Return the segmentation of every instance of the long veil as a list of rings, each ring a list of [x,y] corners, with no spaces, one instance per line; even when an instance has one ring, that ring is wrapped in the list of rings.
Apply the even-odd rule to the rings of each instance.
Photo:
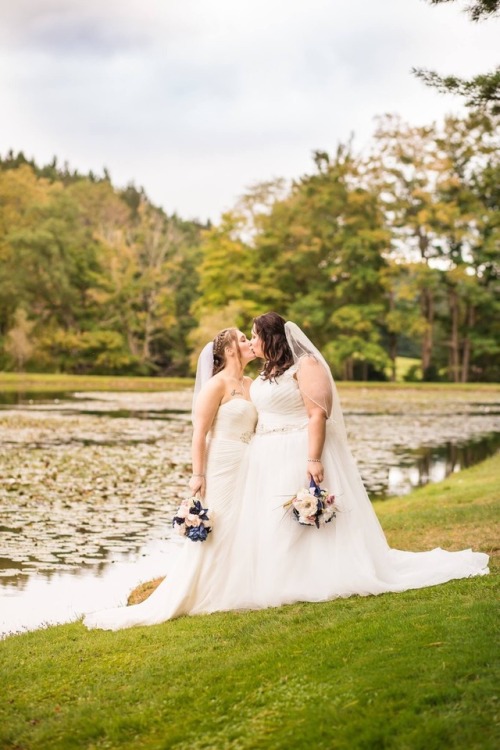
[[[192,406],[192,421],[194,424],[194,418],[196,401],[202,388],[208,380],[212,377],[213,369],[213,341],[210,341],[205,345],[200,354],[198,359],[196,377],[193,395]]]
[[[335,430],[338,437],[347,441],[347,437],[342,410],[336,386],[328,364],[320,352],[301,329],[294,322],[288,321],[285,325],[286,338],[293,354],[294,362],[297,366],[297,379],[301,392],[325,411],[327,418],[335,423]],[[310,363],[312,357],[315,367],[302,368],[307,358]]]

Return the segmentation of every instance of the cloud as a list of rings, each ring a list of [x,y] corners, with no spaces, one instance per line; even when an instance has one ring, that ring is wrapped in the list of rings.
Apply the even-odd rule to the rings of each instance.
[[[89,0],[84,3],[65,0],[16,0],[16,3],[5,4],[0,8],[1,32],[4,44],[25,50],[29,48],[56,57],[63,55],[90,57],[95,56],[110,56],[117,50],[124,51],[146,45],[152,36],[152,30],[137,11],[137,3],[126,2],[118,4],[113,0],[100,4],[94,0]]]
[[[297,176],[310,165],[310,152],[315,148],[332,149],[355,130],[361,143],[370,136],[373,115],[395,110],[416,123],[431,120],[456,107],[458,100],[438,96],[410,75],[412,65],[470,74],[490,68],[496,58],[495,23],[471,24],[453,3],[432,7],[420,0],[377,0],[376,4],[359,0],[161,0],[18,0],[0,5],[0,81],[3,110],[1,150],[21,148],[41,161],[56,155],[81,169],[109,167],[114,178],[124,183],[133,179],[169,211],[176,209],[183,215],[216,218],[249,183],[275,176]]]

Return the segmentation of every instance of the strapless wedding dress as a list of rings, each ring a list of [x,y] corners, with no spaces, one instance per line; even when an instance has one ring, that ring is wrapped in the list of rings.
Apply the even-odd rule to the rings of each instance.
[[[416,553],[390,549],[363,485],[358,469],[347,444],[333,421],[328,420],[323,458],[325,478],[322,484],[336,495],[340,510],[333,521],[319,528],[299,525],[281,506],[306,484],[305,477],[308,446],[307,414],[294,375],[297,367],[292,367],[274,382],[257,378],[251,386],[251,397],[258,410],[258,423],[248,456],[248,471],[236,531],[232,538],[234,548],[224,600],[228,608],[258,608],[300,601],[319,601],[340,597],[397,592],[440,584],[447,581],[487,573],[488,555],[469,550],[449,552],[439,549]]]
[[[225,596],[227,569],[236,562],[228,560],[232,547],[232,540],[240,496],[237,483],[243,481],[246,471],[246,457],[257,419],[256,410],[252,403],[242,398],[236,398],[220,406],[209,439],[206,470],[207,490],[203,505],[211,510],[213,515],[213,530],[205,542],[193,542],[187,539],[181,540],[182,547],[165,579],[149,598],[137,605],[110,609],[89,614],[84,619],[84,624],[89,628],[116,630],[137,625],[151,625],[186,614],[200,614],[228,608]]]

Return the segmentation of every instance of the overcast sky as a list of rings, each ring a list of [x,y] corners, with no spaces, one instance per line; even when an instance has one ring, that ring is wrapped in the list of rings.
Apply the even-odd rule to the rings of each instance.
[[[497,65],[499,21],[472,24],[461,10],[466,3],[458,2],[432,7],[422,0],[0,0],[0,151],[21,150],[43,163],[55,156],[82,171],[110,169],[114,184],[143,186],[151,199],[170,213],[177,211],[183,218],[217,219],[250,184],[276,177],[296,177],[310,170],[313,149],[331,150],[354,131],[358,148],[369,140],[377,113],[397,112],[414,125],[440,119],[446,112],[463,112],[459,98],[441,96],[410,75],[412,65],[471,76]]]

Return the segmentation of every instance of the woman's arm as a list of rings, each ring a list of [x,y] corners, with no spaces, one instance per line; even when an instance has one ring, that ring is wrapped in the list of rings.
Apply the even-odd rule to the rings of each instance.
[[[324,480],[324,470],[322,460],[322,454],[325,440],[326,428],[326,414],[322,409],[308,399],[303,397],[308,413],[308,449],[307,472],[318,485]]]
[[[322,460],[322,454],[325,441],[326,429],[327,410],[331,407],[331,391],[328,379],[325,375],[323,366],[310,356],[301,360],[299,372],[297,374],[297,379],[302,398],[308,414],[308,442],[307,473],[318,485],[324,480],[324,470]]]
[[[212,426],[219,407],[224,394],[224,381],[220,378],[212,378],[200,392],[197,399],[194,415],[194,426],[192,442],[192,476],[189,482],[189,486],[193,494],[199,493],[203,498],[206,490],[205,466],[206,462],[206,437]]]

